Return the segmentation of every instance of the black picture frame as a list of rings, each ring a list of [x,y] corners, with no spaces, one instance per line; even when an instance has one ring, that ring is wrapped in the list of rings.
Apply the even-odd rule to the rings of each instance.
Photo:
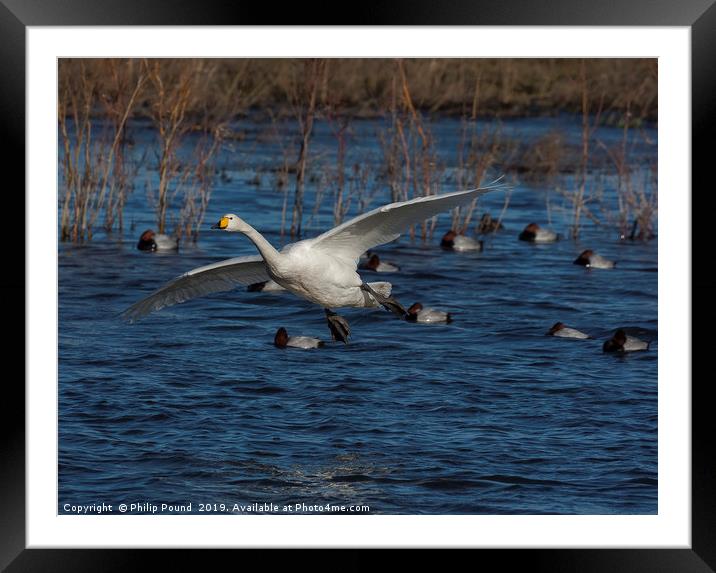
[[[16,191],[24,188],[25,122],[25,34],[27,26],[138,25],[313,25],[321,23],[329,25],[446,25],[685,26],[691,28],[692,70],[692,187],[701,189],[699,210],[692,210],[692,241],[692,272],[709,260],[710,220],[716,198],[706,177],[707,156],[713,136],[716,99],[716,7],[713,0],[629,0],[608,4],[583,0],[561,0],[547,3],[526,0],[454,1],[450,3],[393,1],[384,5],[357,3],[340,16],[333,3],[284,5],[278,10],[267,4],[221,1],[125,0],[121,2],[106,0],[0,0],[0,70],[1,74],[0,107],[4,151],[3,158],[8,214],[4,220],[23,228],[11,231],[6,255],[15,270],[5,275],[1,290],[6,300],[25,300],[24,254],[15,243],[33,223],[31,215],[25,212],[23,195]],[[692,375],[692,379],[679,381],[692,387],[692,540],[691,549],[577,549],[483,550],[468,559],[484,568],[499,564],[501,570],[519,566],[538,571],[658,571],[703,572],[716,570],[716,467],[711,437],[716,435],[706,376]],[[92,550],[70,549],[25,549],[25,391],[17,376],[6,376],[2,389],[3,395],[0,513],[0,567],[9,571],[125,571],[143,568],[154,551],[131,549]],[[324,563],[347,571],[372,567],[380,556],[373,550],[353,550],[336,555],[299,558],[308,566]],[[207,570],[216,556],[227,558],[224,551],[163,550],[160,554],[163,567],[200,565]],[[692,305],[698,304],[700,323],[712,322],[714,281],[702,273],[698,279],[692,275]],[[702,339],[692,325],[692,356],[709,356],[710,337],[707,333]],[[5,348],[17,356],[26,339],[14,328]],[[446,558],[453,557],[442,551],[437,555],[420,555],[421,563],[438,558],[444,568]],[[271,555],[274,567],[277,559],[295,561],[295,556]],[[20,312],[19,304],[7,305]]]

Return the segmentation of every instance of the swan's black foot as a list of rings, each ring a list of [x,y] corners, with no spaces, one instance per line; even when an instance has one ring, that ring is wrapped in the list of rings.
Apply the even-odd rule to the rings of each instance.
[[[344,344],[348,344],[348,338],[350,335],[350,330],[347,320],[328,309],[324,309],[325,311],[327,321],[333,340],[343,342]]]
[[[408,314],[405,308],[395,299],[391,297],[386,297],[378,293],[367,284],[363,282],[361,288],[370,294],[387,310],[393,313],[400,318],[405,318]]]

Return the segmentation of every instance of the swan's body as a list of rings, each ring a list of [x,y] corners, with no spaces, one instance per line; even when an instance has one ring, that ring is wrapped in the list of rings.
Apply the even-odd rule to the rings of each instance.
[[[315,246],[315,238],[288,245],[280,253],[272,254],[273,260],[267,263],[267,272],[273,280],[288,290],[299,296],[326,308],[378,306],[377,302],[359,287],[364,283],[356,271],[356,264],[328,254]]]
[[[226,214],[215,227],[225,231],[242,233],[254,243],[260,255],[225,260],[189,271],[127,309],[123,315],[130,320],[136,320],[153,311],[203,295],[232,289],[238,284],[246,285],[271,280],[300,297],[322,306],[326,311],[333,335],[345,341],[348,333],[336,332],[331,322],[338,322],[347,332],[347,323],[328,309],[346,307],[375,307],[380,305],[404,317],[406,311],[390,297],[391,283],[364,283],[357,271],[357,263],[361,254],[369,249],[394,240],[411,225],[416,224],[443,211],[469,203],[481,195],[502,186],[495,185],[485,188],[417,198],[380,207],[344,223],[314,238],[299,241],[288,245],[279,252],[255,229],[233,214]]]

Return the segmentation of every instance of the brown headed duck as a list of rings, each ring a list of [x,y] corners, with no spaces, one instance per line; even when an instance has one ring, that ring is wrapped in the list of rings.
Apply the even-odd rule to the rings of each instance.
[[[615,267],[616,263],[612,261],[608,260],[588,249],[582,252],[573,262],[575,264],[584,266],[588,268],[605,269],[610,269]]]
[[[390,263],[381,261],[377,254],[368,252],[368,260],[360,264],[359,269],[377,272],[396,272],[400,270],[398,266]]]
[[[489,213],[484,213],[482,216],[477,229],[478,233],[485,234],[493,233],[499,230],[505,229],[504,226],[499,219],[493,219]]]
[[[483,241],[479,241],[466,236],[457,234],[454,230],[449,230],[443,237],[441,241],[441,248],[448,249],[461,252],[468,251],[481,251],[483,248]]]
[[[149,229],[142,233],[137,244],[137,249],[144,251],[161,251],[178,250],[178,239],[164,234],[156,234],[153,230]]]
[[[274,345],[279,348],[286,348],[288,347],[304,349],[311,349],[320,347],[325,344],[320,339],[304,336],[293,336],[289,337],[287,331],[284,327],[280,327],[275,334]]]
[[[424,308],[422,304],[416,301],[407,311],[406,320],[413,322],[430,323],[434,323],[443,322],[448,323],[452,322],[451,314],[446,312],[429,308]]]
[[[648,350],[650,342],[641,340],[635,337],[627,335],[623,329],[618,329],[614,334],[612,338],[606,341],[603,346],[603,352],[628,352]]]
[[[586,339],[590,338],[590,336],[582,332],[572,328],[568,327],[562,322],[556,322],[550,329],[546,334],[551,336],[560,337],[580,339]]]
[[[519,236],[519,240],[536,243],[549,243],[557,241],[559,238],[558,234],[553,231],[539,227],[540,226],[533,222],[526,226]]]

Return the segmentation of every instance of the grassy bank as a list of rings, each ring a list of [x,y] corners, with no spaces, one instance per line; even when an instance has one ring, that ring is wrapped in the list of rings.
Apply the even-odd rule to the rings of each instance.
[[[559,112],[582,113],[581,59],[407,59],[402,62],[414,105],[423,113],[514,117],[519,116],[550,115]],[[258,110],[275,115],[292,115],[297,88],[305,73],[306,59],[215,59],[211,60],[165,59],[150,61],[150,66],[160,61],[165,87],[179,86],[188,75],[199,82],[185,113],[195,118],[218,117]],[[318,107],[338,113],[360,117],[382,115],[400,96],[400,76],[397,61],[389,59],[327,59],[317,94]],[[612,120],[628,109],[634,117],[646,120],[657,120],[657,61],[653,59],[586,59],[584,65],[592,99],[589,112],[607,111],[601,115],[604,120]],[[126,83],[134,85],[143,72],[143,62],[139,60],[64,59],[59,62],[60,80],[73,92],[78,92],[88,77],[106,99],[121,97],[118,92],[117,75],[122,75]],[[146,115],[161,95],[158,86],[147,84],[130,111],[135,116]],[[102,106],[97,105],[94,113],[103,114]]]

